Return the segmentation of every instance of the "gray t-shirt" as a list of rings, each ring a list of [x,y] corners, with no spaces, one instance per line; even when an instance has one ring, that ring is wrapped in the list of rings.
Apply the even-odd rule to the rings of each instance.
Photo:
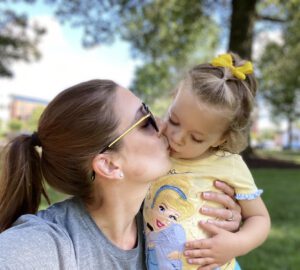
[[[138,233],[138,244],[136,248],[126,251],[117,247],[108,240],[94,222],[79,199],[72,198],[67,200],[53,205],[47,209],[39,212],[35,215],[23,215],[14,223],[13,227],[0,234],[0,270],[20,270],[24,269],[37,270],[45,269],[54,270],[58,269],[65,270],[81,269],[88,270],[100,269],[107,270],[141,270],[145,269],[144,244],[142,217],[140,213],[137,215]]]

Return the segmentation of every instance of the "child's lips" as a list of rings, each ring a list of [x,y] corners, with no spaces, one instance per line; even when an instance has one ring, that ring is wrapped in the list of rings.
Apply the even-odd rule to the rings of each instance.
[[[158,220],[156,220],[156,224],[158,228],[161,228],[165,226],[165,224]]]
[[[177,153],[176,149],[175,151],[174,148],[170,147],[172,146],[170,144],[169,149],[170,153],[174,153],[172,154]]]

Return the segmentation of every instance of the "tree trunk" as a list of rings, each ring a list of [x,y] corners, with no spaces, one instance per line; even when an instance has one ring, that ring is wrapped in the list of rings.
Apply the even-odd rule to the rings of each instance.
[[[287,149],[289,149],[289,151],[292,147],[293,136],[292,131],[292,121],[290,117],[288,120],[287,134],[288,136]]]
[[[236,53],[243,58],[251,61],[252,55],[252,49],[253,37],[254,25],[256,18],[256,6],[257,0],[232,0],[232,11],[231,20],[230,35],[228,49],[230,51]],[[248,146],[243,152],[243,156],[247,158],[255,154],[251,146],[251,140],[249,132],[248,139]]]
[[[257,0],[243,0],[245,1],[237,0],[232,0],[232,6],[231,25],[229,43],[228,49],[233,52],[237,53],[243,58],[250,60],[252,56],[252,49],[253,37],[254,25],[256,18],[256,6]]]

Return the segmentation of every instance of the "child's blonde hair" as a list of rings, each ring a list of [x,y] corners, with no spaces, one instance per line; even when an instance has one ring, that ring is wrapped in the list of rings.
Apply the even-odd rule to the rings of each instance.
[[[238,153],[245,149],[248,142],[247,137],[250,124],[250,118],[254,103],[254,99],[257,89],[257,82],[253,74],[247,74],[245,80],[242,80],[234,76],[229,67],[216,67],[209,63],[205,63],[194,67],[189,71],[186,77],[182,82],[184,88],[189,88],[199,97],[201,101],[213,106],[217,109],[227,111],[229,116],[229,124],[228,128],[225,132],[226,140],[219,148],[233,153]],[[237,54],[230,53],[232,57],[234,67],[242,66],[245,62]]]

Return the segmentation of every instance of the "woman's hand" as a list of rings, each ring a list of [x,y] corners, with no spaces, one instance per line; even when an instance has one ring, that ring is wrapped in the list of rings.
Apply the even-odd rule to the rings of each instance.
[[[234,189],[227,184],[221,181],[215,181],[214,184],[216,188],[224,193],[210,192],[206,192],[202,193],[202,197],[204,200],[211,201],[218,203],[224,206],[224,208],[219,208],[207,207],[205,206],[200,209],[200,212],[205,215],[213,217],[219,219],[211,219],[209,224],[213,224],[228,231],[234,232],[238,230],[240,226],[242,218],[241,213],[241,208],[234,198]]]

